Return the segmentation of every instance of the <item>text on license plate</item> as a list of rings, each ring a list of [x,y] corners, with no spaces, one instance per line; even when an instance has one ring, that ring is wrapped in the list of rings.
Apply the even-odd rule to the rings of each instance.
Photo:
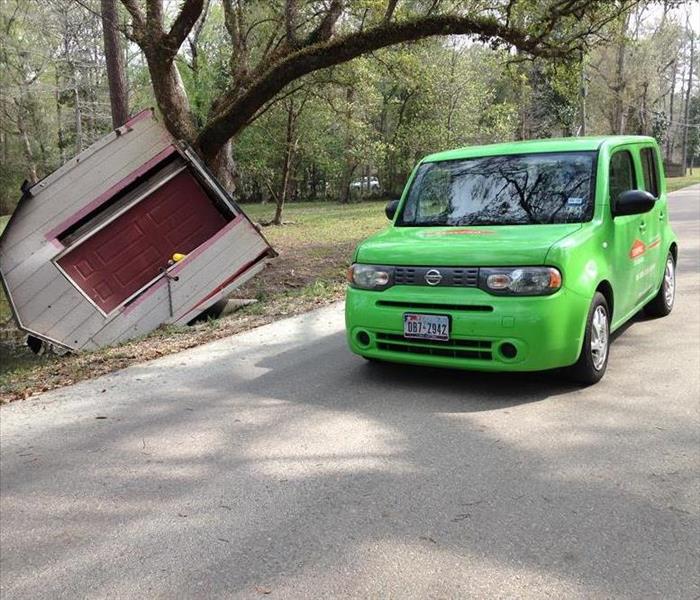
[[[404,337],[409,338],[415,338],[445,341],[449,340],[449,317],[445,315],[428,315],[424,314],[404,313]]]

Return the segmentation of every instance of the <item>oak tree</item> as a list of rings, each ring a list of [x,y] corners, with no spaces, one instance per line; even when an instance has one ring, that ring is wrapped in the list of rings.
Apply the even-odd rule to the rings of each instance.
[[[166,15],[163,0],[121,0],[131,18],[130,36],[139,45],[146,59],[156,101],[166,126],[173,135],[192,144],[225,183],[231,185],[229,142],[290,84],[309,73],[337,65],[384,47],[434,36],[461,35],[496,46],[504,46],[518,51],[518,56],[534,56],[563,60],[580,54],[581,50],[605,25],[639,0],[523,0],[413,1],[389,0],[374,3],[339,0],[275,0],[268,2],[249,0],[222,0],[230,54],[226,88],[213,102],[206,122],[200,126],[195,120],[177,68],[176,58],[181,47],[196,27],[205,5],[204,0],[184,0],[175,15]]]

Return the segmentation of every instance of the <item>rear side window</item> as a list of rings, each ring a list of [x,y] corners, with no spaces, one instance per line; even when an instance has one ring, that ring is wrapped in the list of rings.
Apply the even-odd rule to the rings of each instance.
[[[645,190],[651,193],[653,196],[658,198],[659,194],[659,183],[658,170],[656,154],[652,148],[647,147],[642,149],[640,153]]]
[[[610,162],[609,177],[610,202],[613,207],[620,193],[636,188],[636,183],[632,157],[629,151],[618,151],[612,157]]]

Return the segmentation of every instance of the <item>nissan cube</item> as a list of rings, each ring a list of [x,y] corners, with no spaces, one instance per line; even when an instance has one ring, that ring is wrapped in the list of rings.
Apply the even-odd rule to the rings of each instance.
[[[369,360],[485,371],[535,371],[564,367],[574,380],[589,385],[604,376],[608,361],[611,334],[642,309],[652,316],[666,316],[673,309],[678,245],[669,223],[665,183],[658,143],[651,137],[613,136],[529,141],[466,148],[430,155],[420,162],[411,175],[400,200],[388,203],[386,211],[392,225],[358,245],[349,271],[346,304],[347,338],[351,351]]]

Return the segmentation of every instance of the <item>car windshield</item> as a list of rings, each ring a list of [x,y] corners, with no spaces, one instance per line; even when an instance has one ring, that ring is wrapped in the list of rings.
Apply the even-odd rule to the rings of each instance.
[[[487,157],[421,164],[410,188],[402,213],[397,221],[398,226],[483,225],[506,225],[585,222],[593,216],[593,187],[594,152],[563,152]]]

